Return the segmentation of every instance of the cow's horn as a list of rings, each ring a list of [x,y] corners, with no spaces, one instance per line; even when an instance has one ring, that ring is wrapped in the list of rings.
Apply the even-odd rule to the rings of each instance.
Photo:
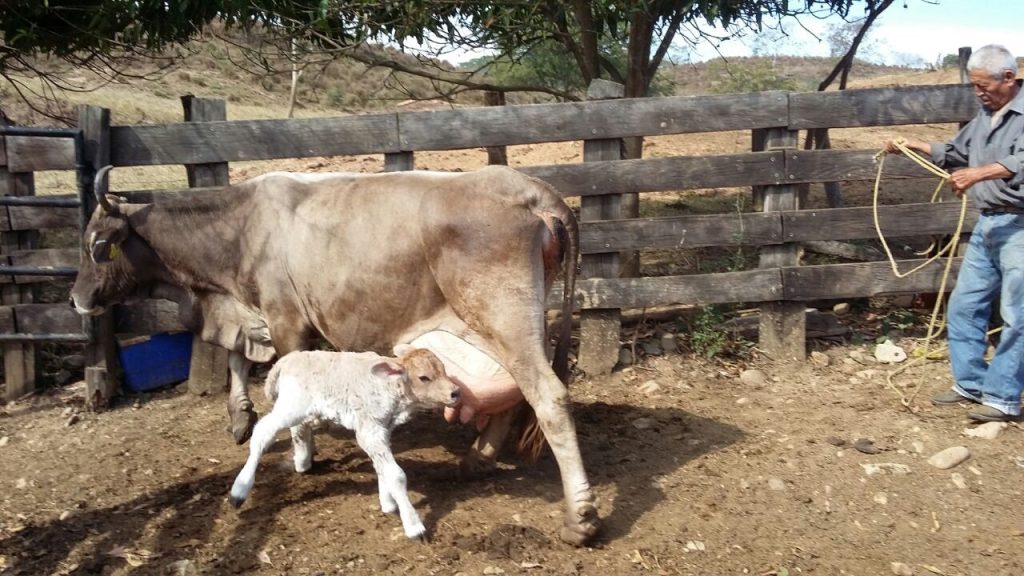
[[[106,197],[107,185],[107,174],[114,167],[111,165],[106,165],[99,169],[95,175],[94,184],[94,192],[99,205],[108,213],[113,212],[113,208]]]

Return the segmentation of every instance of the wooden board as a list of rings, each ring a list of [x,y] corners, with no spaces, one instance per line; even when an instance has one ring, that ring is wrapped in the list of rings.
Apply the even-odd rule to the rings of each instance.
[[[580,279],[577,284],[577,296],[583,308],[637,308],[683,304],[699,305],[721,303],[770,301],[779,299],[782,295],[782,283],[780,269],[767,269],[738,272],[677,276],[611,279]]]
[[[6,136],[6,141],[8,169],[12,172],[32,172],[46,170],[75,170],[75,162],[74,140],[70,138],[27,136]]]
[[[781,216],[785,241],[794,242],[825,240],[877,239],[872,207],[855,207],[836,209],[820,209],[783,212]],[[879,226],[886,238],[922,236],[937,234],[949,234],[955,231],[960,215],[961,201],[950,202],[880,206],[878,210]],[[970,232],[978,216],[977,210],[969,203],[962,232]]]
[[[782,152],[751,153],[698,157],[671,157],[651,159],[640,159],[522,167],[517,169],[526,174],[542,179],[554,186],[564,197],[676,190],[746,186],[757,184],[777,184],[785,179],[783,171],[784,161]]]
[[[877,178],[878,166],[875,157],[879,150],[794,150],[786,156],[785,170],[790,182],[795,183],[841,181],[873,181]],[[884,160],[882,177],[884,182],[901,179],[931,179],[937,187],[939,178],[909,159],[901,155],[887,155]],[[887,185],[883,183],[880,189],[884,191]],[[878,142],[880,149],[884,142]]]
[[[859,263],[817,266],[790,267],[782,270],[786,299],[807,300],[863,297],[894,293],[937,292],[946,262],[944,258],[905,278],[897,278],[888,262]],[[959,259],[955,259],[946,286],[950,291],[955,284],[955,280],[959,267]],[[899,269],[905,273],[920,264],[923,260],[898,261]]]
[[[970,86],[963,84],[937,85],[803,93],[791,93],[789,99],[789,128],[795,130],[823,128],[873,126],[888,126],[912,124],[945,123],[956,123],[971,119],[978,111],[978,103]]]
[[[79,227],[79,211],[77,207],[69,207],[4,206],[2,209],[7,218],[0,217],[0,231],[22,231],[74,227]]]
[[[305,119],[193,122],[153,125],[117,126],[111,128],[111,162],[117,166],[180,164],[203,164],[238,161],[393,152],[399,151],[397,117],[393,114]]]
[[[713,246],[778,244],[783,241],[782,219],[779,214],[748,213],[647,218],[580,222],[580,245],[582,253],[591,253],[628,250],[676,248],[680,249]]]
[[[399,113],[399,123],[402,149],[407,150],[441,150],[561,141],[606,139],[639,136],[721,131],[785,125],[787,120],[787,92],[775,91],[728,95],[616,99],[554,104],[464,108],[453,110]]]

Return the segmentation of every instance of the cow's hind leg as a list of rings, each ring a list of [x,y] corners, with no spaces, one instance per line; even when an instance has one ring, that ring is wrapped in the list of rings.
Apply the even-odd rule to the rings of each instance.
[[[241,352],[230,351],[228,360],[230,372],[230,391],[228,401],[228,410],[231,422],[231,432],[237,444],[243,444],[249,439],[258,417],[253,404],[248,395],[247,384],[248,376],[251,363]]]
[[[460,461],[459,472],[460,477],[470,479],[480,477],[490,472],[495,468],[497,456],[507,436],[516,415],[521,407],[516,407],[499,414],[492,416],[470,449]]]

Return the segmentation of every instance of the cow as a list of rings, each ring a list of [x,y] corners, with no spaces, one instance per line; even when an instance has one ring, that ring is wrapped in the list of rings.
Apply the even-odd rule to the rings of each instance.
[[[84,232],[80,270],[71,292],[73,306],[83,315],[98,315],[113,304],[143,297],[162,297],[178,302],[180,321],[203,340],[228,348],[231,382],[228,406],[236,442],[245,442],[257,417],[245,386],[250,365],[307,348],[320,336],[337,349],[385,352],[430,332],[448,332],[498,362],[519,387],[558,463],[567,507],[561,538],[577,546],[590,542],[601,524],[581,455],[566,388],[570,326],[578,253],[578,223],[554,187],[509,168],[496,166],[463,173],[415,171],[373,174],[339,173],[304,174],[272,172],[212,193],[151,203],[129,203],[102,192]],[[511,427],[514,409],[492,417],[460,463],[461,469],[471,471],[494,466],[498,448]],[[562,318],[552,368],[546,352],[545,297],[561,267],[563,271]],[[99,191],[106,170],[97,173]]]
[[[294,449],[293,458],[295,470],[301,473],[310,470],[314,451],[313,425],[328,422],[354,431],[357,442],[370,458],[378,478],[379,500],[383,513],[399,513],[406,536],[415,540],[424,540],[427,531],[407,494],[406,475],[396,461],[391,450],[390,436],[395,427],[407,421],[416,410],[457,406],[462,390],[447,376],[443,363],[429,350],[399,344],[394,351],[397,357],[385,357],[372,352],[294,351],[277,361],[265,380],[265,393],[274,403],[273,409],[256,423],[250,442],[250,455],[233,483],[229,500],[237,508],[246,500],[254,484],[259,459],[280,430],[290,429]]]

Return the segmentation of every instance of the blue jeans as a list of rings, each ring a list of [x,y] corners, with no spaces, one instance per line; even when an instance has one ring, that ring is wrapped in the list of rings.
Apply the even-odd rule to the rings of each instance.
[[[1024,388],[1024,214],[1007,214],[981,215],[972,233],[949,303],[947,325],[950,358],[955,390],[962,395],[1011,415],[1019,415],[1021,411],[1021,395]],[[1001,295],[999,308],[1003,323],[998,346],[990,363],[986,364],[984,357],[987,345],[985,336],[996,295]]]

